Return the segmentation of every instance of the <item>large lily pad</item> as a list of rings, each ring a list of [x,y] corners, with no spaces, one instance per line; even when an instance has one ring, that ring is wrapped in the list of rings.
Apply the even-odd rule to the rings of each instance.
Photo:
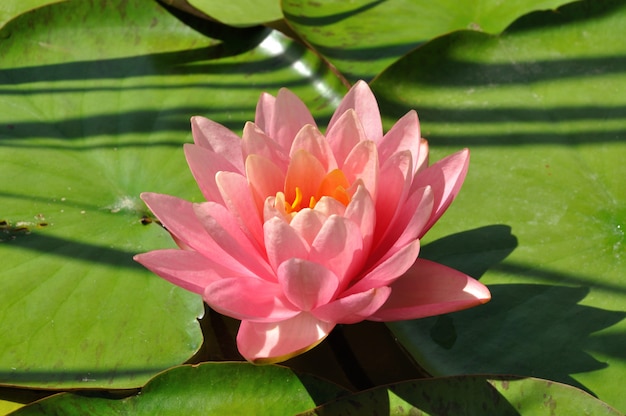
[[[27,406],[12,414],[16,416],[39,415],[81,415],[87,413],[129,415],[181,415],[209,415],[240,414],[287,415],[291,414],[314,415],[350,415],[375,414],[403,415],[426,414],[433,416],[491,414],[503,416],[523,414],[527,416],[584,414],[590,416],[619,416],[619,412],[585,392],[571,386],[533,378],[470,376],[416,380],[379,387],[361,393],[351,394],[329,383],[276,366],[258,367],[242,363],[208,363],[196,367],[186,366],[172,369],[157,376],[142,389],[141,394],[117,400],[104,394],[63,393]]]
[[[3,263],[0,272],[0,384],[55,388],[86,387],[124,388],[140,386],[156,373],[187,360],[199,349],[203,339],[197,320],[203,313],[202,300],[154,276],[131,261],[134,253],[173,246],[168,234],[152,220],[138,196],[143,191],[156,191],[193,199],[200,195],[183,158],[182,143],[191,141],[188,118],[199,113],[238,129],[253,116],[256,100],[264,89],[275,93],[279,86],[289,86],[324,114],[330,113],[338,84],[334,76],[325,71],[316,57],[273,31],[263,29],[237,30],[192,19],[188,21],[204,35],[179,21],[155,2],[148,0],[86,2],[79,0],[51,5],[19,16],[0,31],[0,257]]]
[[[622,36],[626,21],[626,4],[620,1],[588,2],[568,4],[557,12],[536,13],[519,20],[500,37],[474,32],[457,33],[434,40],[391,67],[373,85],[386,114],[395,116],[413,107],[419,112],[425,137],[429,138],[436,156],[468,145],[472,152],[471,170],[459,197],[445,216],[427,237],[431,240],[454,234],[425,247],[422,254],[474,274],[492,288],[492,303],[468,311],[437,318],[392,324],[391,328],[423,366],[435,374],[497,373],[529,375],[556,380],[582,387],[623,411],[626,407],[623,387],[626,382],[626,243],[624,233],[626,226],[626,115],[626,45]]]
[[[471,415],[526,416],[554,415],[566,416],[583,414],[589,416],[620,416],[619,412],[592,396],[574,387],[545,380],[530,378],[471,376],[428,379],[411,381],[380,387],[342,398],[301,414],[305,415],[363,415],[363,409],[367,409],[368,414],[393,415],[423,415],[440,416],[453,415],[458,416]]]
[[[251,26],[275,21],[283,18],[279,0],[232,0],[228,1],[210,0],[188,0],[190,4],[207,15],[223,23],[235,26],[242,27]]]
[[[34,9],[49,4],[56,3],[67,0],[23,0],[18,2],[14,1],[4,1],[0,3],[0,28],[2,28],[7,22],[21,14]]]
[[[467,29],[495,33],[499,33],[518,17],[535,10],[550,9],[569,2],[568,0],[556,0],[510,1],[504,2],[497,0],[434,0],[360,0],[347,2],[327,1],[285,0],[282,5],[285,18],[294,29],[326,57],[350,80],[371,79],[386,67],[421,43],[453,31]]]
[[[256,366],[246,363],[207,363],[196,366],[183,366],[171,369],[155,377],[142,389],[141,394],[118,400],[102,395],[67,393],[57,395],[25,407],[14,413],[14,415],[73,415],[96,414],[139,415],[215,415],[236,414],[288,415],[298,413],[345,395],[346,391],[332,384],[313,377],[296,373],[287,368],[276,366]]]

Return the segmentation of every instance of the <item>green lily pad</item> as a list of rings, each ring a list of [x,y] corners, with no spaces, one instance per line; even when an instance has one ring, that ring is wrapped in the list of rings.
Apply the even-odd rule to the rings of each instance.
[[[301,412],[345,395],[346,391],[332,384],[313,377],[296,373],[287,368],[276,366],[256,366],[246,363],[225,363],[207,363],[196,366],[183,366],[171,369],[155,377],[142,389],[140,394],[123,399],[113,400],[109,397],[86,393],[63,393],[24,407],[14,413],[15,416],[38,415],[44,414],[53,415],[115,414],[122,415],[211,415],[240,414],[287,415]]]
[[[368,414],[409,415],[423,414],[432,416],[461,415],[535,416],[544,415],[556,416],[583,415],[593,416],[608,415],[620,416],[619,412],[592,396],[574,387],[545,380],[529,378],[498,378],[483,376],[461,376],[445,378],[416,380],[381,387],[344,397],[300,415],[363,415],[363,409],[367,409]]]
[[[396,117],[408,108],[416,108],[422,122],[422,135],[430,140],[435,159],[455,149],[470,147],[472,154],[469,174],[457,201],[427,236],[432,245],[424,248],[422,255],[476,275],[493,290],[491,304],[443,317],[391,324],[392,329],[418,361],[433,374],[501,373],[534,376],[565,382],[588,390],[622,411],[626,409],[623,387],[626,377],[626,244],[626,188],[623,181],[626,176],[626,45],[621,36],[626,23],[626,3],[618,1],[602,2],[587,1],[564,6],[558,12],[535,13],[519,20],[500,37],[474,32],[456,33],[434,40],[392,66],[372,85],[386,115]]]
[[[322,68],[317,57],[276,32],[265,29],[237,30],[190,19],[188,23],[206,33],[198,33],[151,0],[85,2],[78,0],[56,4],[21,15],[0,30],[0,132],[0,282],[0,384],[44,388],[127,388],[140,386],[157,373],[186,361],[201,347],[202,335],[197,319],[204,313],[201,299],[153,275],[131,260],[135,253],[174,246],[168,234],[153,220],[138,196],[143,191],[167,193],[193,200],[201,197],[183,158],[182,143],[192,142],[188,118],[199,113],[239,130],[253,116],[256,101],[263,89],[275,93],[280,86],[288,86],[315,107],[319,114],[330,114],[339,85],[334,75]]]
[[[61,2],[66,0],[24,0],[20,1],[4,1],[0,3],[0,29],[9,21],[21,14],[34,9],[50,4]]]
[[[246,27],[276,21],[283,18],[279,0],[232,0],[228,1],[214,0],[188,0],[189,4],[211,17],[223,23],[238,27]]]
[[[433,38],[458,30],[468,29],[493,33],[499,33],[518,17],[536,10],[552,9],[569,2],[565,0],[506,1],[490,0],[439,0],[434,2],[427,0],[362,0],[346,2],[326,1],[285,0],[282,5],[284,14],[290,26],[334,64],[346,78],[354,82],[359,79],[371,79],[396,60],[420,44]]]

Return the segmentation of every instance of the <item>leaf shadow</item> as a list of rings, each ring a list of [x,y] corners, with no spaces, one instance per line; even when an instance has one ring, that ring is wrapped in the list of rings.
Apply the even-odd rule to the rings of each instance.
[[[626,317],[626,312],[605,310],[579,304],[589,293],[589,288],[531,284],[504,284],[488,286],[492,293],[492,301],[483,307],[432,319],[419,329],[427,334],[437,346],[430,350],[439,360],[444,359],[447,350],[454,358],[441,367],[446,374],[477,373],[508,374],[537,377],[566,383],[594,393],[571,375],[605,369],[609,364],[598,360],[588,353],[597,343],[592,334],[618,323]],[[626,345],[626,334],[616,334],[612,340],[613,345]]]
[[[593,394],[591,390],[572,376],[602,369],[610,365],[594,357],[589,351],[594,351],[621,359],[626,358],[626,354],[621,346],[626,345],[626,333],[593,335],[626,319],[626,312],[607,310],[580,304],[590,293],[594,283],[588,277],[571,274],[551,274],[538,268],[526,268],[523,275],[546,279],[546,273],[562,284],[510,283],[488,285],[493,299],[485,305],[460,312],[412,321],[389,323],[390,328],[402,341],[417,361],[433,374],[447,375],[462,374],[511,374],[549,379],[575,386]],[[478,278],[489,269],[516,275],[520,272],[520,266],[509,267],[507,262],[500,263],[517,245],[515,237],[506,234],[507,226],[489,226],[448,236],[425,246],[420,255],[457,269]],[[608,286],[600,290],[614,290]]]
[[[518,245],[517,239],[511,232],[511,226],[500,224],[496,224],[465,231],[446,236],[424,245],[420,251],[420,257],[444,264],[448,266],[461,271],[477,279],[481,277],[486,271],[500,263],[513,252]]]
[[[388,414],[417,415],[425,414],[437,416],[456,415],[485,415],[517,416],[521,414],[485,377],[477,376],[462,376],[462,377],[413,380],[381,386],[360,392],[325,404],[313,410],[302,414],[312,415],[363,414],[363,409],[367,409],[367,414],[378,415]],[[399,402],[394,396],[401,398]]]

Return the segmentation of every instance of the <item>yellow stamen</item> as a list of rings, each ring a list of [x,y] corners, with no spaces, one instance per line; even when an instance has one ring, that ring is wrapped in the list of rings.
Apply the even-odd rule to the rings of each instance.
[[[291,205],[291,211],[297,211],[300,209],[300,205],[303,197],[301,189],[297,186],[295,189],[295,194],[296,194],[293,202]]]

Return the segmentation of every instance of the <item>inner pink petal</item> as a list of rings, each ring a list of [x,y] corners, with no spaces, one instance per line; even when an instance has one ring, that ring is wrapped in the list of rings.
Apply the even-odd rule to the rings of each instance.
[[[332,150],[329,145],[326,139],[318,129],[312,125],[305,125],[297,134],[290,150],[290,155],[292,158],[298,150],[304,150],[319,160],[326,172],[332,171],[338,167]]]
[[[247,157],[246,162],[246,175],[253,191],[253,195],[259,212],[263,212],[265,200],[268,196],[275,196],[277,192],[283,192],[285,180],[285,175],[278,166],[268,159],[262,156],[253,154]]]
[[[343,216],[346,210],[346,206],[340,202],[333,198],[325,196],[321,198],[315,206],[314,210],[322,214],[326,217],[330,217],[332,215],[336,215]]]
[[[290,225],[300,237],[302,237],[310,247],[327,217],[319,211],[307,208],[305,208],[297,213],[291,220]]]
[[[283,219],[278,217],[274,217],[264,223],[264,227],[265,244],[268,260],[273,269],[277,270],[280,264],[291,258],[300,258],[304,259],[308,258],[308,247],[301,236],[297,233],[295,229]]]
[[[254,154],[262,156],[271,161],[284,172],[286,172],[289,161],[288,153],[272,139],[263,132],[259,127],[252,123],[248,122],[244,126],[242,138],[242,144],[244,155],[246,158],[250,155]]]
[[[331,216],[324,224],[312,244],[309,260],[323,265],[330,270],[339,278],[341,291],[350,281],[345,280],[351,277],[363,266],[364,259],[363,246],[363,240],[358,225],[351,221],[343,217],[337,216]]]
[[[320,264],[297,258],[291,258],[282,263],[277,269],[278,280],[287,298],[292,303],[304,311],[309,311],[314,308],[329,301],[334,295],[337,289],[339,283],[338,278],[332,271]]]
[[[342,169],[346,177],[350,183],[354,183],[358,179],[362,180],[364,185],[374,200],[376,201],[379,176],[379,164],[376,146],[374,142],[369,140],[361,142],[354,147],[348,156]]]
[[[327,129],[326,136],[328,142],[333,152],[339,168],[343,168],[344,163],[348,155],[355,146],[362,141],[368,140],[362,126],[354,110],[350,109],[340,116],[335,124]]]
[[[326,173],[320,161],[310,153],[304,150],[298,150],[292,157],[285,180],[284,187],[284,192],[286,200],[290,203],[296,200],[296,187],[299,188],[302,194],[302,203],[303,207],[309,206],[310,198],[315,196],[320,184]]]

